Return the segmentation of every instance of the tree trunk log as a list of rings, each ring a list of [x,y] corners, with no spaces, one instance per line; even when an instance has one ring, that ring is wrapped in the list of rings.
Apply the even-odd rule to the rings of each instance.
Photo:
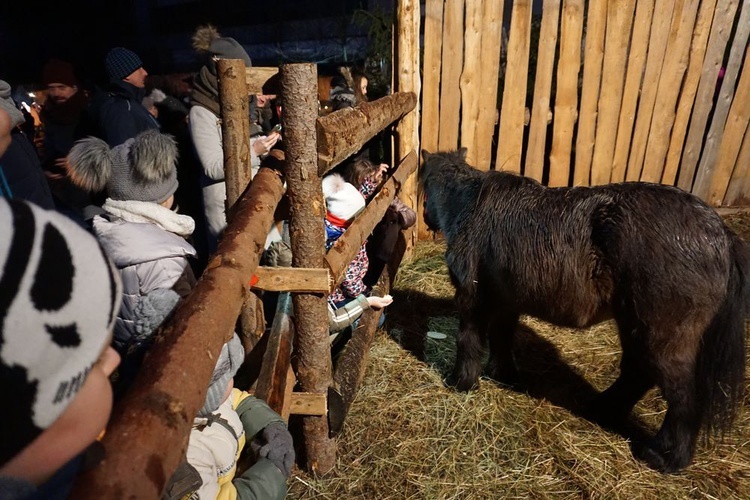
[[[361,149],[364,144],[387,126],[413,110],[416,105],[416,94],[409,92],[400,92],[382,98],[372,102],[367,102],[356,107],[343,109],[317,119],[317,131],[318,173],[321,177],[331,169]]]
[[[318,172],[316,141],[317,95],[317,75],[314,63],[282,65],[281,80],[284,109],[282,117],[287,151],[287,165],[286,176],[291,207],[290,234],[294,267],[324,268],[325,235],[323,222],[324,214],[322,186]],[[326,394],[332,382],[332,366],[328,338],[327,304],[325,294],[298,293],[293,296],[297,376],[303,392]],[[313,473],[326,473],[334,467],[336,455],[335,442],[328,437],[328,423],[326,418],[321,416],[307,416],[302,419],[308,470]]]

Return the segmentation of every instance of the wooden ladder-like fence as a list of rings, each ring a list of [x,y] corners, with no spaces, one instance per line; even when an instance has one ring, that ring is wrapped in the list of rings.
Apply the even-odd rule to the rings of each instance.
[[[254,393],[287,419],[290,414],[301,414],[307,468],[313,472],[326,472],[335,466],[335,439],[361,380],[380,313],[368,310],[334,366],[330,351],[326,297],[343,279],[346,268],[404,183],[417,170],[417,152],[406,153],[392,175],[331,250],[325,253],[324,206],[320,177],[358,150],[376,134],[414,109],[418,100],[414,92],[398,92],[379,100],[318,118],[317,75],[314,64],[292,64],[281,66],[285,152],[275,151],[265,159],[253,181],[249,184],[249,149],[248,96],[265,70],[246,71],[241,60],[218,60],[228,203],[228,226],[195,289],[180,306],[147,355],[133,387],[116,408],[102,442],[108,453],[102,464],[80,476],[74,491],[74,498],[158,498],[169,477],[183,459],[193,418],[205,400],[206,390],[221,346],[231,337],[239,321],[249,360],[259,363]],[[293,257],[292,268],[258,267],[259,259],[277,207],[285,195],[289,203],[289,225]],[[258,294],[259,290],[282,292],[268,334]],[[388,293],[394,263],[386,268],[378,284],[381,293]]]

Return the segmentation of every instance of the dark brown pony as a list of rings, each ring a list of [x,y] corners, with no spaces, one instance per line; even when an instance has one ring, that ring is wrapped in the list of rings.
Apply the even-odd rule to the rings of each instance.
[[[478,383],[485,348],[489,347],[488,375],[499,381],[513,381],[517,375],[511,352],[514,334],[520,315],[530,315],[560,326],[584,328],[610,317],[616,321],[622,348],[619,378],[592,404],[592,412],[602,424],[624,421],[633,407],[651,387],[658,386],[669,407],[661,427],[653,438],[633,444],[634,454],[656,470],[674,472],[690,464],[701,428],[716,437],[731,425],[742,399],[745,367],[745,321],[749,296],[750,251],[741,238],[728,229],[715,211],[698,198],[676,188],[656,184],[632,182],[593,187],[547,188],[529,178],[498,171],[480,172],[466,163],[463,151],[431,154],[424,150],[419,182],[424,196],[424,219],[430,230],[443,232],[447,246],[446,259],[460,316],[456,362],[451,382],[458,390],[468,391]]]

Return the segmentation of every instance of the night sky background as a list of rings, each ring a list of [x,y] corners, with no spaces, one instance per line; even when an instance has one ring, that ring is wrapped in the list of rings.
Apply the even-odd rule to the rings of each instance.
[[[123,1],[103,0],[71,0],[31,4],[17,0],[4,0],[0,5],[0,77],[15,86],[19,84],[32,84],[40,80],[42,67],[49,58],[58,57],[72,62],[82,80],[100,83],[103,78],[103,60],[108,50],[115,46],[124,46],[138,53],[150,74],[163,74],[195,71],[200,66],[191,45],[191,35],[198,26],[210,22],[225,36],[232,36],[245,46],[255,65],[278,65],[285,62],[312,62],[336,64],[343,62],[355,62],[364,58],[367,47],[367,27],[352,22],[355,11],[360,10],[375,12],[392,11],[392,2],[388,0],[277,0],[259,2],[251,0],[146,0]]]

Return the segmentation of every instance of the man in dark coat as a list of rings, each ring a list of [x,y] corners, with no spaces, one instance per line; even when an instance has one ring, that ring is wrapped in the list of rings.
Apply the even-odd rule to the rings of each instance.
[[[159,124],[155,117],[143,106],[142,102],[146,92],[145,83],[147,73],[139,56],[133,52],[123,47],[115,47],[109,51],[105,59],[105,65],[109,79],[109,87],[107,92],[97,94],[92,100],[90,107],[90,112],[95,123],[96,131],[95,135],[105,140],[110,147],[114,147],[148,129],[159,129]]]

